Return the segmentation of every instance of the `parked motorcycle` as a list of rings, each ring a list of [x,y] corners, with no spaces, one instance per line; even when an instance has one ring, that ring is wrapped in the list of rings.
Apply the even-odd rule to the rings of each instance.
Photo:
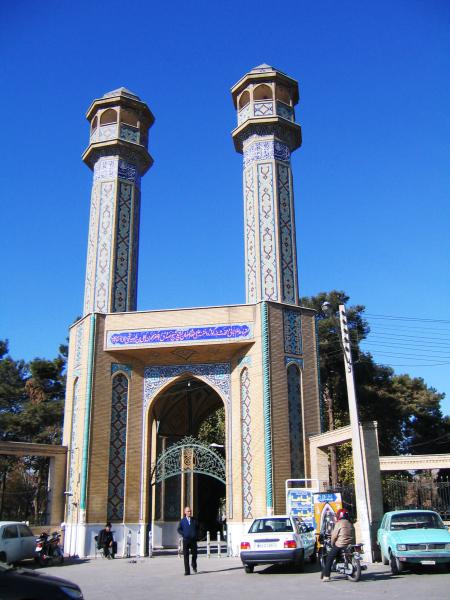
[[[363,551],[363,544],[353,544],[342,549],[334,561],[331,570],[344,575],[351,581],[356,582],[360,579],[362,570],[367,570],[367,565],[361,565],[361,554]],[[319,551],[321,568],[323,574],[328,553],[331,549],[331,535],[324,535],[320,534],[319,540],[322,545]]]
[[[60,565],[64,562],[64,556],[60,541],[61,535],[57,532],[53,532],[50,537],[45,531],[36,539],[35,561],[41,565],[41,566]]]

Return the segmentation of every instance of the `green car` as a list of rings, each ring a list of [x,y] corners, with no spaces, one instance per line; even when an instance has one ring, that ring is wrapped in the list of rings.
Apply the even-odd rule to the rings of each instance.
[[[400,510],[385,513],[380,527],[377,534],[377,542],[381,552],[383,564],[390,564],[392,574],[396,575],[409,565],[415,564],[428,565],[444,564],[450,569],[450,532],[437,512],[427,510]]]

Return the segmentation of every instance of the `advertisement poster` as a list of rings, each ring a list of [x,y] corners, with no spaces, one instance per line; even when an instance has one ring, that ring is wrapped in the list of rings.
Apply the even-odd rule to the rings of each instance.
[[[316,495],[311,489],[291,488],[286,489],[286,505],[288,514],[292,514],[292,515],[300,518],[309,525],[315,527],[314,514],[314,503],[313,496]]]
[[[314,515],[315,524],[313,523],[316,529],[316,533],[329,533],[331,530],[336,520],[336,514],[339,509],[343,507],[342,502],[342,498],[340,493],[313,493]]]

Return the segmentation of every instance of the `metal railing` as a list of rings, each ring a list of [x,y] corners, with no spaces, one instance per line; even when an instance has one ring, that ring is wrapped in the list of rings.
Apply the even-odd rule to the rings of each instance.
[[[422,479],[417,480],[405,478],[394,479],[388,478],[384,478],[382,482],[384,507],[384,511],[404,509],[423,509],[434,510],[439,513],[444,520],[450,520],[450,480],[444,480]]]

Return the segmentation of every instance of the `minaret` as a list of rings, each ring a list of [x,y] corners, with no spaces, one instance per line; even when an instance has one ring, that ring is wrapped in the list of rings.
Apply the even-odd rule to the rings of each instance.
[[[152,165],[153,161],[147,150],[148,130],[154,122],[154,117],[145,103],[127,89],[119,88],[94,101],[87,112],[87,118],[90,123],[90,143],[82,158],[93,171],[93,175],[85,289],[84,314],[96,312],[104,313],[136,310],[139,229],[140,213],[140,178]]]
[[[298,304],[298,286],[292,175],[290,160],[291,152],[301,146],[301,126],[295,122],[294,107],[299,100],[298,83],[290,77],[268,65],[264,64],[253,69],[238,81],[231,90],[234,104],[238,112],[238,126],[232,133],[236,151],[243,154],[243,176],[246,274],[246,302],[275,301],[294,305]]]

